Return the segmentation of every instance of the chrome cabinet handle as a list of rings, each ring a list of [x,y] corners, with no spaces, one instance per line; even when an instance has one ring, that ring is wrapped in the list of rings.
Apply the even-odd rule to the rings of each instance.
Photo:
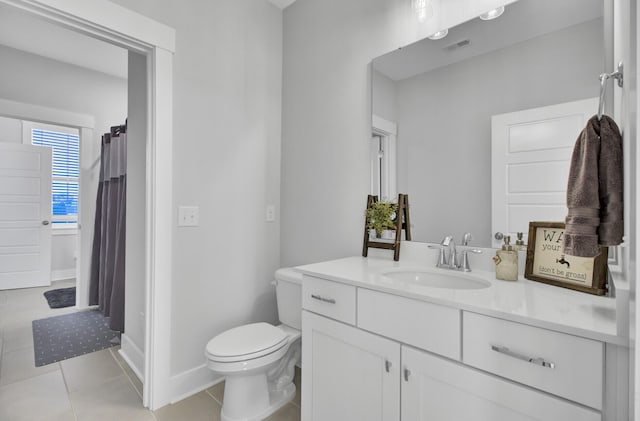
[[[405,381],[407,381],[408,383],[409,377],[411,375],[411,371],[409,369],[405,368],[404,369],[404,377]]]
[[[503,346],[491,345],[491,349],[496,352],[515,358],[520,360],[551,369],[555,369],[555,363],[547,361],[540,357],[530,357],[513,351],[508,348]]]
[[[385,369],[387,373],[389,373],[392,366],[392,363],[390,361],[386,360],[385,361]]]
[[[42,223],[42,225],[46,226],[49,225],[50,222],[47,220],[43,220]]]
[[[326,298],[319,295],[311,294],[311,297],[314,299],[324,302],[332,304],[336,304],[336,300],[331,298]]]

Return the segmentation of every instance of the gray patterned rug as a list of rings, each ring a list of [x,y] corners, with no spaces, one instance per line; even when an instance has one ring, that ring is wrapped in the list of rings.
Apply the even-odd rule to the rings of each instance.
[[[114,346],[120,343],[120,332],[112,331],[108,326],[106,318],[98,310],[89,310],[32,321],[36,368],[42,366]]]

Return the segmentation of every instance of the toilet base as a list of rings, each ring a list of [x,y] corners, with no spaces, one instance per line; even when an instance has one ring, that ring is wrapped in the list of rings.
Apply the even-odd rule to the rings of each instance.
[[[226,378],[225,389],[225,393],[221,415],[221,421],[260,421],[272,414],[294,398],[296,393],[296,389],[295,384],[291,383],[278,390],[273,389],[267,385],[267,376],[263,374],[253,376],[247,376],[231,378]],[[234,395],[237,399],[233,400]]]

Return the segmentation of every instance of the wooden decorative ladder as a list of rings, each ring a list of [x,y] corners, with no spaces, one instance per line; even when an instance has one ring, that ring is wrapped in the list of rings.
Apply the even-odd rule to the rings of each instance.
[[[364,232],[363,251],[362,255],[367,258],[368,252],[368,248],[374,248],[394,250],[394,260],[399,261],[401,234],[403,229],[405,232],[405,240],[411,241],[408,195],[404,194],[398,194],[398,209],[396,213],[396,217],[394,221],[396,225],[395,234],[395,239],[391,242],[387,241],[371,240],[370,239],[367,217],[365,216]],[[378,196],[369,195],[367,199],[367,211],[372,204],[378,201]]]

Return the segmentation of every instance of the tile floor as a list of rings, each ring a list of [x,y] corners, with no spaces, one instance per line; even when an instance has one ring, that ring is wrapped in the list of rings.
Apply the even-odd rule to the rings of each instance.
[[[74,312],[74,308],[50,309],[42,295],[45,290],[73,286],[75,281],[55,282],[51,287],[0,291],[0,421],[122,421],[177,421],[220,420],[219,416],[224,388],[224,382],[186,399],[152,412],[142,407],[141,398],[142,384],[120,356],[115,347],[41,367],[35,368],[31,320]],[[298,394],[295,399],[270,417],[268,421],[300,421],[300,399]],[[296,384],[300,384],[300,375],[297,371]]]

